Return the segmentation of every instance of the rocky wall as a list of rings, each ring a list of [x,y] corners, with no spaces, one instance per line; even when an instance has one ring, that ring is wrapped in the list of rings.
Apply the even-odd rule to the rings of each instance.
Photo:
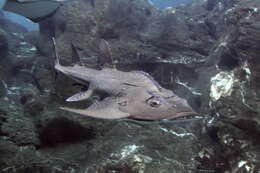
[[[0,44],[0,49],[9,64],[5,70],[1,67],[2,82],[0,95],[1,99],[0,110],[0,134],[1,172],[69,172],[117,172],[128,173],[143,172],[147,173],[170,172],[190,172],[198,173],[205,172],[224,173],[256,172],[260,170],[259,159],[259,77],[260,23],[259,4],[254,0],[235,0],[227,1],[219,0],[197,1],[193,3],[161,11],[152,6],[144,0],[75,0],[64,4],[55,16],[44,21],[40,25],[40,37],[35,33],[28,33],[6,30],[7,25],[3,25],[0,38],[9,44]],[[53,35],[56,39],[59,54],[62,58],[62,63],[71,64],[71,52],[70,45],[72,41],[79,48],[84,62],[95,62],[97,57],[97,39],[104,38],[109,42],[112,48],[112,53],[117,62],[117,67],[122,70],[143,70],[153,75],[158,82],[188,100],[192,105],[204,118],[203,120],[180,123],[141,126],[133,123],[91,119],[59,110],[60,106],[78,106],[78,104],[65,103],[64,99],[78,90],[79,88],[63,86],[72,84],[71,80],[59,74],[55,87],[52,81],[52,71],[53,49],[50,39]],[[85,108],[91,101],[78,103]]]

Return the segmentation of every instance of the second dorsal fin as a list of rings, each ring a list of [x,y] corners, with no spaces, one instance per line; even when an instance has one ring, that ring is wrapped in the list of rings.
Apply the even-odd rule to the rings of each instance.
[[[72,55],[72,62],[73,64],[82,65],[80,58],[80,55],[78,50],[73,43],[71,43]]]
[[[111,48],[109,44],[106,40],[102,39],[101,38],[99,43],[98,58],[98,62],[97,62],[99,67],[105,67],[103,66],[110,67],[112,68],[114,64],[113,65],[113,60],[112,55]]]

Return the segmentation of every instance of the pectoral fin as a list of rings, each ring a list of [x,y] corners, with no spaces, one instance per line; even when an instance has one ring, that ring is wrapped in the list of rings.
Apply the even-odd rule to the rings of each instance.
[[[85,109],[74,109],[63,107],[60,108],[63,110],[64,110],[87,116],[96,118],[107,119],[116,119],[125,118],[131,116],[127,113],[123,112],[118,109],[118,105],[115,98],[114,99],[108,98],[104,100],[103,101],[92,104],[89,108]]]
[[[29,1],[24,2],[14,1],[8,0],[5,4],[3,8],[4,10],[16,13],[21,15],[32,20],[32,21],[37,22],[43,19],[48,17],[56,12],[56,11],[60,5],[60,2],[54,1]]]
[[[77,93],[74,95],[66,99],[67,103],[68,102],[80,101],[88,99],[92,94],[93,93],[93,89],[89,89],[86,91],[82,91],[78,93]]]

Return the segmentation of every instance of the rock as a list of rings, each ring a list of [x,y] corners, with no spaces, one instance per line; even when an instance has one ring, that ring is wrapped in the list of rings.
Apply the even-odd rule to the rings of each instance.
[[[56,170],[62,171],[66,170],[75,169],[73,163],[71,167],[72,168],[64,166],[67,168],[62,167],[62,165],[60,166],[52,166],[56,161],[56,165],[59,159],[60,158],[50,158],[49,156],[45,156],[38,152],[34,146],[21,146],[19,147],[13,143],[4,139],[0,139],[0,152],[2,157],[0,159],[0,170],[3,172],[13,172],[17,171],[22,172],[36,172],[40,171],[44,173],[51,172],[55,169]]]
[[[1,70],[1,76],[4,82],[1,88],[0,110],[0,148],[7,148],[6,160],[10,159],[12,153],[23,156],[30,161],[36,159],[36,166],[27,163],[29,169],[35,172],[40,169],[46,172],[58,171],[63,172],[149,172],[206,172],[254,172],[259,170],[259,122],[260,106],[259,99],[259,74],[260,26],[259,3],[253,0],[238,0],[224,1],[220,0],[196,1],[195,3],[161,11],[151,6],[144,0],[133,1],[117,0],[98,0],[94,1],[76,0],[67,3],[52,17],[40,24],[40,38],[34,33],[11,33],[2,28],[5,36],[10,39],[8,47],[13,57],[8,57],[13,61],[8,65],[13,73],[9,74]],[[111,44],[113,56],[117,61],[117,68],[123,70],[142,70],[150,73],[163,86],[172,90],[179,95],[186,98],[192,105],[205,119],[198,122],[192,121],[184,123],[139,125],[121,121],[98,120],[84,117],[59,110],[59,106],[86,107],[94,100],[78,103],[64,103],[64,99],[81,89],[70,87],[73,81],[60,75],[56,81],[55,93],[51,92],[53,86],[49,61],[53,56],[53,47],[50,38],[55,36],[59,53],[64,64],[71,64],[71,41],[79,48],[84,62],[95,61],[98,55],[97,48],[99,38],[104,38]],[[3,161],[4,168],[13,167],[21,169],[19,159],[14,158],[9,164]],[[0,15],[0,22],[6,22]],[[18,151],[24,148],[24,152]],[[21,145],[26,148],[17,147]],[[34,47],[34,51],[29,50]]]
[[[163,126],[161,127],[149,125],[144,127],[131,124],[127,125],[124,123],[118,123],[107,132],[105,132],[101,138],[97,138],[95,145],[90,148],[89,155],[90,155],[89,159],[94,160],[92,159],[98,160],[98,163],[89,160],[88,164],[87,171],[94,172],[98,171],[101,172],[111,171],[128,172],[141,172],[139,171],[154,173],[162,171],[173,170],[184,172],[195,171],[197,166],[195,159],[198,149],[196,143],[194,146],[195,136],[185,130],[180,128],[181,126],[176,125]],[[181,150],[185,153],[180,154],[177,150]],[[158,140],[158,136],[160,136],[160,140]],[[190,164],[182,164],[187,162]],[[186,150],[182,149],[186,148]]]
[[[178,94],[188,99],[195,109],[205,116],[208,120],[203,128],[208,138],[200,134],[199,138],[206,139],[208,143],[216,147],[210,147],[199,144],[201,150],[197,158],[200,163],[197,171],[228,171],[232,172],[247,171],[248,165],[252,168],[257,166],[252,157],[246,157],[247,153],[253,154],[256,150],[244,149],[242,145],[248,145],[252,143],[251,139],[235,144],[239,151],[235,153],[235,147],[229,147],[230,143],[225,141],[227,136],[239,142],[244,137],[238,134],[258,133],[259,113],[258,105],[259,96],[257,89],[259,85],[258,78],[258,66],[259,44],[258,13],[259,5],[252,0],[243,1],[237,0],[225,2],[221,1],[200,1],[193,4],[175,8],[169,8],[163,12],[150,7],[143,0],[137,3],[117,0],[111,1],[96,1],[94,9],[91,4],[79,0],[67,5],[46,23],[42,23],[42,37],[48,40],[55,32],[58,45],[58,50],[65,63],[70,64],[70,41],[80,48],[84,61],[97,57],[96,42],[97,37],[106,38],[111,44],[113,55],[118,62],[117,67],[124,70],[143,70],[150,73],[162,84],[172,89]],[[117,170],[124,171],[135,167],[131,162],[131,158],[140,156],[138,152],[132,156],[121,162],[118,155],[113,163],[105,161],[96,168],[89,164],[91,171]],[[65,98],[65,91],[62,87],[66,82],[62,77],[59,82],[63,85],[57,87]],[[141,147],[134,142],[126,146],[134,146]],[[230,158],[225,158],[229,153],[233,153]],[[88,10],[87,14],[79,12]],[[120,149],[114,152],[120,154]],[[133,168],[128,171],[137,171]],[[141,165],[147,165],[141,161]],[[147,146],[149,142],[142,145]],[[191,153],[198,151],[194,149]],[[231,130],[221,130],[226,128]],[[153,140],[152,145],[156,145]]]
[[[12,141],[18,145],[39,145],[39,141],[37,131],[36,133],[36,129],[33,123],[30,119],[26,118],[13,118],[11,115],[1,127],[1,131],[3,134],[3,135],[8,137]]]
[[[0,87],[0,98],[6,95],[7,90],[6,89],[6,85],[3,80],[2,82],[1,80]]]
[[[73,42],[78,47],[82,49],[82,54],[86,57],[97,55],[96,44],[96,39],[99,37],[108,39],[119,38],[129,41],[125,42],[117,42],[115,46],[119,49],[123,49],[127,51],[125,44],[135,44],[131,39],[137,40],[141,36],[140,29],[143,33],[147,29],[149,21],[153,19],[154,14],[153,13],[154,9],[145,1],[124,1],[120,0],[108,1],[96,1],[94,9],[88,1],[78,0],[80,1],[74,1],[61,8],[59,12],[51,19],[40,24],[42,39],[46,44],[46,40],[55,34],[57,40],[59,53],[63,58],[69,57],[71,52],[70,43]],[[123,57],[123,51],[120,51],[114,56],[119,57],[118,53],[121,53],[121,57]],[[43,47],[50,47],[50,46],[42,44],[43,52],[49,53],[45,52]],[[137,52],[131,52],[135,57]],[[87,13],[83,13],[80,11],[87,11]],[[114,20],[110,20],[113,15]],[[138,44],[142,44],[139,40]],[[119,18],[115,16],[122,16]],[[121,47],[120,44],[124,44]]]
[[[0,54],[1,58],[0,61],[3,61],[7,55],[8,51],[8,44],[7,35],[5,31],[1,29],[0,30]]]
[[[36,103],[39,96],[39,91],[33,85],[29,84],[22,83],[17,81],[15,83],[13,80],[12,84],[9,83],[7,84],[2,81],[4,86],[5,92],[2,97],[0,105],[0,109],[4,111],[6,116],[3,117],[3,121],[0,125],[1,136],[5,136],[9,140],[13,142],[17,145],[32,145],[36,146],[40,143],[37,129],[32,118],[27,116],[22,107],[22,103],[29,105],[29,104]],[[37,106],[31,106],[30,113],[29,115],[33,116],[37,111],[39,117],[40,112],[39,110],[35,110]],[[26,101],[21,101],[22,93],[26,97]]]
[[[215,120],[211,120],[208,126],[216,130],[216,137],[221,146],[220,148],[224,149],[222,156],[227,158],[225,164],[230,166],[230,172],[248,172],[257,170],[259,166],[254,157],[249,156],[256,152],[255,147],[251,148],[246,146],[254,145],[258,142],[254,138],[254,134],[259,134],[259,111],[258,106],[259,93],[257,92],[258,82],[259,78],[254,76],[258,73],[258,59],[256,54],[259,54],[259,40],[257,35],[259,35],[259,27],[257,23],[259,16],[258,10],[260,6],[253,1],[239,1],[236,6],[226,10],[223,17],[225,24],[224,32],[219,37],[219,43],[213,50],[212,55],[208,60],[208,64],[211,60],[211,65],[216,67],[211,78],[211,93],[210,106],[211,110],[214,110]],[[221,79],[217,78],[220,76],[225,77]],[[221,96],[217,100],[215,96]]]
[[[58,144],[75,143],[95,138],[95,131],[92,127],[87,128],[74,121],[64,118],[55,118],[51,120],[49,121],[51,122],[46,122],[45,124],[41,124],[40,133],[41,146],[39,146],[43,148],[46,147],[50,147],[58,145]]]

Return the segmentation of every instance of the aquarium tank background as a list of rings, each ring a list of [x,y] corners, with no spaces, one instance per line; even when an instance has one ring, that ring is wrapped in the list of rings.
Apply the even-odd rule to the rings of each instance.
[[[53,173],[210,173],[256,173],[260,171],[259,145],[260,99],[260,64],[259,60],[260,50],[260,4],[258,0],[110,0],[28,0],[24,1],[12,0],[1,0],[0,27],[0,173],[26,173],[30,172]]]

